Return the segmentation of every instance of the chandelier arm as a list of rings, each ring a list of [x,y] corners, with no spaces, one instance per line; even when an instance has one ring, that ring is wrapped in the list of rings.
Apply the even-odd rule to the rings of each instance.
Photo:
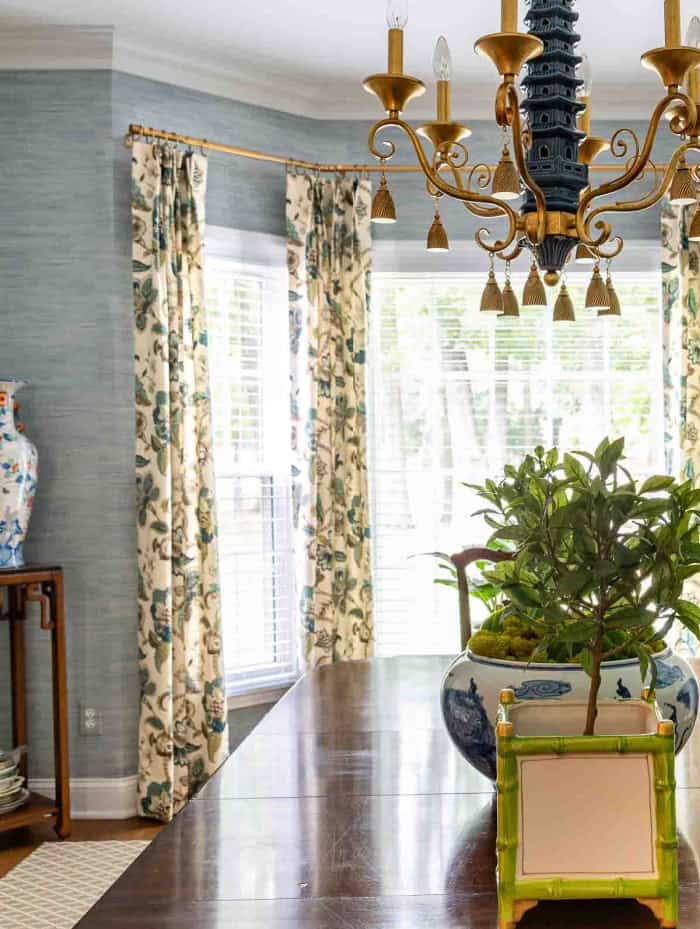
[[[616,158],[623,158],[627,157],[624,168],[625,172],[631,170],[639,157],[640,149],[640,144],[639,137],[635,131],[628,127],[624,127],[615,131],[610,140],[609,145],[609,152]],[[624,137],[626,135],[630,136],[634,146],[634,153],[628,156],[630,146]]]
[[[590,235],[591,216],[586,217],[586,210],[595,199],[608,195],[626,187],[634,181],[646,170],[656,138],[661,120],[666,111],[672,103],[679,102],[685,106],[688,112],[688,125],[694,126],[697,120],[697,109],[693,100],[681,92],[677,91],[666,95],[657,105],[653,113],[642,150],[628,169],[618,177],[596,188],[589,188],[583,193],[576,216],[577,233],[580,240],[589,245],[598,246],[604,243],[610,236],[610,228],[606,224],[598,223],[597,228],[605,230],[598,239],[592,239]],[[599,208],[594,214],[598,215],[605,211]],[[623,130],[619,130],[612,138],[617,138]]]
[[[663,196],[669,187],[678,164],[688,150],[700,151],[700,144],[692,141],[683,144],[675,151],[659,183],[655,185],[654,189],[644,197],[635,201],[619,201],[612,204],[603,205],[592,211],[586,219],[585,226],[587,232],[591,225],[598,216],[606,212],[636,212],[645,210],[655,205]],[[601,228],[602,223],[597,223],[595,228]]]
[[[624,250],[624,239],[620,236],[615,236],[614,240],[614,244],[609,252],[604,252],[602,248],[597,250],[598,257],[602,260],[610,261],[617,257]]]
[[[506,99],[511,106],[507,106],[507,118],[511,127],[511,133],[515,162],[524,184],[533,195],[536,203],[537,223],[536,237],[532,244],[540,245],[544,240],[546,235],[547,204],[544,192],[531,175],[527,164],[525,143],[520,113],[520,100],[517,90],[513,84],[508,84],[505,91]]]
[[[377,147],[377,133],[388,127],[395,127],[400,129],[407,135],[413,146],[421,168],[424,174],[437,190],[456,200],[466,203],[487,204],[497,208],[500,215],[504,215],[508,220],[509,224],[508,232],[503,240],[498,240],[490,244],[484,240],[484,236],[490,234],[488,230],[482,228],[478,230],[475,236],[477,243],[485,250],[492,253],[498,253],[508,248],[515,238],[518,227],[518,216],[508,204],[493,197],[450,184],[443,180],[438,172],[434,171],[431,163],[415,130],[407,123],[399,118],[389,117],[379,121],[370,129],[368,141],[369,152],[382,161],[387,160],[395,154],[397,146],[391,141],[384,140],[383,144],[388,147],[383,151]]]
[[[464,200],[463,205],[471,214],[481,218],[495,218],[503,216],[503,212],[501,208],[484,207]],[[460,169],[450,161],[443,161],[437,170],[441,170],[444,167],[450,169],[453,175],[455,184],[459,189],[466,190]]]
[[[498,253],[498,258],[506,262],[510,262],[514,261],[522,254],[523,250],[523,246],[520,241],[514,245],[514,246],[511,252],[509,253],[502,252]]]

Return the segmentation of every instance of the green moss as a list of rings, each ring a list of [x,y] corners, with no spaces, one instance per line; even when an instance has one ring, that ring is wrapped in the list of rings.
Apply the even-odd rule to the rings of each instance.
[[[510,645],[510,637],[504,634],[495,633],[484,630],[480,630],[474,634],[470,640],[469,645],[471,649],[475,654],[485,657],[501,659],[507,658]]]
[[[527,638],[524,636],[514,636],[510,642],[510,653],[517,659],[530,659],[537,644],[537,640],[532,638]]]
[[[531,659],[535,650],[544,637],[520,618],[513,616],[502,619],[502,609],[491,615],[469,641],[469,648],[474,654],[482,657],[526,662]],[[538,653],[536,661],[546,663],[579,663],[578,655],[570,654],[566,647],[561,645],[552,648],[543,655]],[[621,644],[625,639],[624,635],[618,631],[612,631],[606,635],[605,644],[606,650],[614,648]],[[648,648],[654,653],[659,653],[667,647],[665,641],[649,639]],[[629,660],[638,657],[631,649],[625,649],[616,656],[615,660]]]

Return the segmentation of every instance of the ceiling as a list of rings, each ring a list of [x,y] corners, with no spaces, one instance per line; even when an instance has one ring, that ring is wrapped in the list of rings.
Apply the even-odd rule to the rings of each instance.
[[[381,0],[330,0],[266,0],[262,2],[207,0],[190,3],[161,0],[0,0],[0,26],[3,32],[50,26],[114,26],[115,68],[306,115],[328,118],[372,117],[378,105],[361,90],[362,77],[385,68],[385,3]],[[588,53],[594,69],[595,112],[601,116],[625,115],[631,118],[648,114],[649,102],[661,95],[657,78],[640,68],[639,54],[663,43],[663,4],[658,0],[586,0],[580,4],[581,49]],[[496,0],[443,0],[438,4],[422,0],[409,0],[409,21],[406,33],[406,70],[425,80],[432,80],[432,51],[437,34],[444,33],[450,42],[454,63],[455,112],[459,117],[470,119],[490,117],[497,76],[491,64],[472,53],[474,39],[499,28]],[[431,94],[410,112],[411,116],[427,116],[432,108]],[[683,14],[685,22],[696,10],[685,0]]]

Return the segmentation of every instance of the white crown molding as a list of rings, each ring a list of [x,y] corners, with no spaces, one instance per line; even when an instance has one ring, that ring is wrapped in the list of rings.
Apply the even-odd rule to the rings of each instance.
[[[137,815],[137,775],[120,778],[74,778],[70,780],[71,798],[71,816],[76,819],[128,819]],[[54,797],[55,785],[53,779],[30,779],[28,785],[30,789],[50,798]]]
[[[323,97],[323,88],[312,82],[290,81],[288,76],[260,68],[252,69],[237,68],[234,64],[225,68],[215,65],[187,59],[179,55],[150,47],[145,48],[117,36],[114,49],[113,70],[128,74],[223,97],[240,102],[287,112],[294,115],[327,118],[325,114],[317,112],[319,97]]]
[[[171,52],[142,47],[116,34],[113,70],[138,76],[304,117],[325,120],[375,120],[381,116],[377,100],[362,89],[360,77],[353,82],[337,79],[312,79],[275,72],[251,65],[233,64],[223,67],[191,60]],[[641,74],[634,83],[596,83],[594,119],[647,120],[660,97],[658,82],[652,75]],[[457,117],[466,121],[493,120],[496,81],[454,85],[453,91],[453,110]],[[412,103],[407,115],[412,120],[434,118],[434,95],[429,92]]]
[[[0,32],[0,70],[110,70],[113,66],[114,31],[112,27],[53,27],[16,30],[9,29]]]
[[[361,89],[361,76],[352,81],[336,78],[302,77],[264,68],[240,61],[222,66],[188,58],[174,50],[164,50],[142,45],[115,31],[111,26],[54,27],[4,30],[0,35],[0,70],[112,70],[299,116],[320,119],[374,120],[381,115],[377,101]],[[650,75],[641,74],[633,83],[596,83],[594,102],[594,120],[630,120],[647,119],[660,96],[658,82]],[[466,121],[493,120],[493,106],[496,85],[495,81],[455,85],[453,109],[457,117]],[[433,94],[429,92],[412,103],[407,115],[412,121],[433,117]]]

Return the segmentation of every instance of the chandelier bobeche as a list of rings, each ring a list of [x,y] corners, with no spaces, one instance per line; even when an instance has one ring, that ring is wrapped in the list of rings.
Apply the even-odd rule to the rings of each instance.
[[[642,65],[656,72],[667,91],[654,109],[643,143],[632,129],[621,128],[608,141],[591,133],[591,69],[586,56],[577,55],[575,0],[529,0],[525,19],[529,32],[519,32],[518,0],[501,0],[501,31],[478,39],[474,50],[492,61],[502,78],[495,97],[495,119],[504,132],[504,147],[495,171],[482,164],[471,165],[464,141],[472,134],[467,126],[451,119],[451,56],[444,36],[437,40],[433,65],[437,83],[437,118],[415,129],[401,117],[409,101],[425,92],[424,82],[403,72],[403,30],[407,22],[407,0],[390,0],[387,7],[388,37],[388,72],[369,76],[363,87],[378,97],[388,115],[369,130],[369,149],[384,165],[396,152],[394,141],[377,138],[386,128],[397,127],[409,137],[435,203],[435,217],[428,236],[428,249],[447,250],[448,242],[437,204],[443,195],[462,202],[468,211],[482,219],[505,219],[508,228],[498,240],[485,228],[478,229],[475,240],[490,257],[490,270],[480,309],[517,317],[518,303],[510,282],[510,264],[527,249],[533,258],[522,300],[527,307],[548,305],[540,273],[549,287],[557,287],[571,258],[594,265],[585,305],[603,316],[620,316],[620,305],[610,274],[611,261],[621,253],[624,243],[602,214],[640,211],[655,205],[668,191],[673,204],[684,206],[697,203],[697,169],[688,165],[686,153],[700,150],[700,19],[692,19],[685,46],[681,44],[680,0],[664,0],[665,45],[642,55]],[[624,162],[619,174],[596,188],[589,184],[589,165],[606,150]],[[652,161],[652,150],[664,118],[680,142],[664,171]],[[384,175],[373,202],[372,219],[377,222],[396,222],[396,209]],[[644,178],[651,179],[650,190],[637,199],[596,203]],[[565,279],[554,307],[554,321],[570,321],[576,317]],[[502,291],[495,275],[495,259],[505,261],[506,283]],[[690,240],[700,241],[700,207],[691,225]],[[521,82],[523,100],[516,83],[525,65],[528,71]],[[521,209],[512,204],[525,193]],[[606,278],[601,274],[601,263],[607,263]]]

